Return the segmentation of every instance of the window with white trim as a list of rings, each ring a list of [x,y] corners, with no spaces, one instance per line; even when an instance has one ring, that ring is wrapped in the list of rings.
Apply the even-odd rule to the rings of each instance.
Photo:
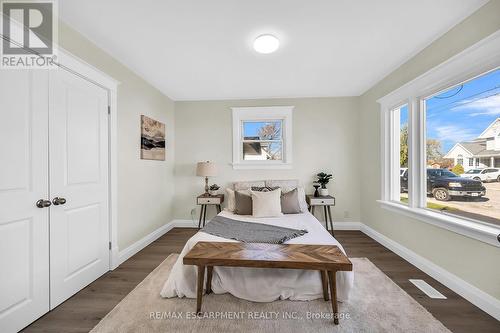
[[[232,108],[233,116],[233,168],[238,169],[268,169],[273,168],[280,169],[291,168],[292,156],[292,106],[277,106],[273,107],[236,107]]]
[[[393,125],[394,137],[394,153],[398,155],[399,159],[394,157],[394,168],[399,168],[399,172],[394,172],[394,176],[392,180],[395,185],[393,186],[394,192],[392,193],[392,199],[403,204],[407,204],[409,195],[408,190],[408,182],[411,171],[409,167],[409,160],[408,139],[409,135],[408,120],[408,105],[404,104],[391,110],[391,121]]]
[[[493,182],[466,172],[482,156],[491,156],[494,145],[490,141],[495,139],[500,131],[500,32],[475,46],[401,87],[378,101],[381,105],[382,174],[381,201],[383,207],[500,247],[500,205],[496,205],[497,197]],[[401,105],[408,105],[407,157],[403,156],[402,142],[403,132],[400,115]],[[407,189],[407,199],[403,200],[404,192],[402,188],[403,179],[401,169],[406,158],[408,170]],[[500,154],[500,139],[497,147]]]

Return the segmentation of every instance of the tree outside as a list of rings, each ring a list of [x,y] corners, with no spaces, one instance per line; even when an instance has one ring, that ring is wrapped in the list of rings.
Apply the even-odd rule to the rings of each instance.
[[[426,140],[427,162],[427,166],[430,167],[444,168],[449,169],[453,167],[453,159],[446,159],[443,157],[441,141],[431,138]],[[406,124],[400,129],[400,167],[408,167],[408,125]]]

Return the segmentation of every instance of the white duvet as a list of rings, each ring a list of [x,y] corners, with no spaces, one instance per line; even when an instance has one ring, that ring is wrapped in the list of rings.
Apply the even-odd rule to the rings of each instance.
[[[212,291],[217,294],[230,293],[236,297],[257,302],[269,302],[279,299],[302,300],[311,300],[323,297],[321,278],[319,271],[302,270],[225,267],[213,267]],[[315,217],[308,212],[299,214],[289,214],[275,218],[254,218],[250,216],[235,215],[229,212],[225,211],[219,214],[232,219],[268,224],[297,229],[306,229],[308,234],[287,241],[286,244],[309,244],[336,245],[345,253],[339,242],[329,234]],[[231,240],[208,234],[200,231],[188,240],[182,251],[161,291],[161,296],[165,298],[176,297],[196,298],[196,291],[197,271],[195,266],[183,264],[183,258],[198,241],[237,242]],[[353,272],[337,272],[337,296],[339,301],[348,300],[349,292],[353,285]]]

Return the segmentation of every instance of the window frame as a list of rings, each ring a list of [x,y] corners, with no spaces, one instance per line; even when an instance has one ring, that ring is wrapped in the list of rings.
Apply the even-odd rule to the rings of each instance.
[[[381,190],[379,203],[384,208],[457,233],[500,247],[500,228],[484,222],[433,211],[426,207],[427,174],[426,157],[426,123],[425,100],[448,89],[500,68],[500,30],[493,34],[378,100],[381,108],[380,145],[381,153]],[[399,169],[399,151],[395,151],[395,136],[400,134],[394,132],[394,117],[391,112],[404,104],[408,104],[408,152],[409,156],[408,169],[408,205],[392,200],[395,192],[394,181],[396,161]]]
[[[266,107],[232,107],[233,129],[233,159],[232,163],[233,169],[292,169],[292,112],[295,106],[268,106]],[[243,140],[243,122],[271,122],[274,121],[281,121],[282,160],[243,160],[243,142],[249,140]],[[272,140],[260,140],[263,141],[274,141]]]
[[[281,160],[275,160],[279,161],[283,160],[284,144],[283,126],[284,122],[282,119],[268,119],[266,120],[242,120],[240,124],[241,128],[241,139],[240,137],[241,144],[240,144],[242,160],[246,161],[248,160],[244,160],[244,143],[281,143]],[[244,127],[245,129],[245,123],[251,123],[253,122],[257,123],[261,122],[266,123],[271,123],[275,122],[280,124],[280,137],[278,140],[264,139],[265,140],[259,139],[254,139],[250,140],[245,138]]]

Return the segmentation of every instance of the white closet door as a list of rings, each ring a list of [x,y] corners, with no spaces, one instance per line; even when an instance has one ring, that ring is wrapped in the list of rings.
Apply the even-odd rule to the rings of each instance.
[[[36,203],[39,199],[48,199],[48,95],[48,75],[46,70],[1,70],[0,77],[0,332],[17,332],[49,310],[49,241],[48,228],[49,208],[37,208]]]
[[[49,123],[50,191],[53,202],[50,212],[50,279],[51,309],[55,307],[109,270],[108,175],[108,95],[106,90],[64,70],[49,71]],[[54,201],[57,197],[65,199],[66,203],[57,205]]]

